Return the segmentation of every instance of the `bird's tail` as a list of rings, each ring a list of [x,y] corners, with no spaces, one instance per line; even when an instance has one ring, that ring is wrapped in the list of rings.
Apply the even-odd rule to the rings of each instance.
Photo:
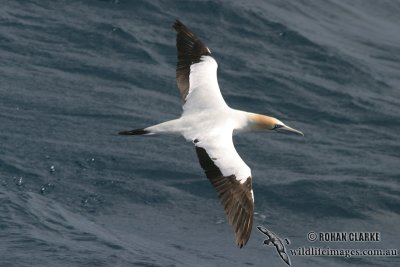
[[[155,134],[153,133],[145,128],[138,128],[140,129],[135,129],[126,131],[122,131],[117,134],[121,135],[148,135]]]
[[[118,133],[121,135],[143,135],[164,134],[178,134],[180,133],[181,125],[180,119],[175,119],[177,120],[172,120],[168,121],[155,125],[144,128],[135,129],[127,131],[122,131]]]

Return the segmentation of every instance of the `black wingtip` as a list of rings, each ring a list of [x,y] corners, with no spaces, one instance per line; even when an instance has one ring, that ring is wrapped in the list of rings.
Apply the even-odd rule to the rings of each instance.
[[[178,19],[176,19],[174,25],[173,23],[173,28],[178,32],[182,31],[189,32],[194,35],[189,28]]]
[[[181,21],[178,19],[176,19],[172,27],[175,29],[179,28],[182,24],[183,25]]]
[[[143,128],[140,129],[136,129],[127,131],[123,131],[117,133],[120,135],[144,135],[149,134],[151,133]]]

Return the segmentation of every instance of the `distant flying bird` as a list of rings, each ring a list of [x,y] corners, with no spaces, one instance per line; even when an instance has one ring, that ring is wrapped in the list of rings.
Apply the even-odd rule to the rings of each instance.
[[[253,221],[254,201],[251,170],[241,158],[235,149],[232,138],[232,134],[255,131],[289,133],[303,135],[300,131],[290,128],[276,118],[233,109],[226,104],[221,94],[217,79],[217,63],[211,55],[211,52],[181,21],[177,20],[173,26],[177,33],[176,42],[178,57],[176,72],[177,85],[181,94],[183,102],[183,112],[180,118],[164,122],[150,127],[119,132],[123,135],[177,134],[194,143],[199,161],[207,177],[215,188],[217,192],[229,221],[235,233],[237,245],[241,248],[248,242],[251,233]]]
[[[280,238],[273,232],[261,226],[257,226],[258,230],[269,237],[265,240],[264,241],[263,243],[267,245],[271,245],[275,246],[276,249],[281,258],[290,266],[291,265],[290,260],[290,259],[287,253],[284,245]],[[287,238],[285,242],[289,243]]]

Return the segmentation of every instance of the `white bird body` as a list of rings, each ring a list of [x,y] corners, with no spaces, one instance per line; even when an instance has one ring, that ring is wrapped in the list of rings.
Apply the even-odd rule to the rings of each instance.
[[[232,109],[225,103],[218,84],[217,75],[218,64],[211,55],[210,51],[188,28],[179,21],[173,25],[177,32],[177,40],[178,60],[176,74],[177,84],[184,102],[182,114],[180,118],[145,128],[121,132],[119,134],[128,135],[174,134],[182,135],[186,140],[194,143],[201,167],[204,169],[207,177],[216,189],[228,217],[229,223],[233,226],[237,244],[241,247],[246,244],[250,236],[253,221],[254,205],[254,196],[252,188],[252,179],[251,170],[238,154],[233,144],[232,135],[239,133],[253,131],[273,132],[277,131],[304,135],[300,132],[287,126],[273,117]]]
[[[184,113],[180,118],[162,123],[146,128],[148,130],[152,133],[182,135],[188,141],[192,141],[199,136],[219,135],[221,131],[230,131],[231,134],[236,134],[239,132],[247,132],[254,131],[254,127],[250,122],[249,116],[250,117],[255,114],[233,109],[228,107],[224,108],[212,110],[205,110],[190,114]]]
[[[205,146],[208,153],[212,159],[219,159],[215,163],[220,168],[223,175],[228,176],[234,174],[239,181],[244,182],[251,174],[250,168],[244,163],[237,153],[233,145],[232,139],[232,135],[240,131],[252,131],[248,118],[253,114],[242,111],[231,109],[226,105],[217,109],[207,109],[193,113],[185,113],[178,119],[169,121],[149,127],[145,129],[152,133],[182,135],[188,141],[194,142],[199,147]]]

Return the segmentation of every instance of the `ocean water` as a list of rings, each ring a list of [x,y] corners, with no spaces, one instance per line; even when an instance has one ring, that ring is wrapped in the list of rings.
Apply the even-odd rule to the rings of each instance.
[[[290,240],[287,250],[310,246],[343,249],[398,249],[400,216],[400,34],[400,2],[363,0],[345,1],[283,1],[279,0],[233,1],[56,1],[3,1],[0,13],[0,266],[286,266],[274,249],[261,244],[265,238],[254,226],[261,225]],[[305,137],[255,133],[234,137],[236,148],[253,171],[256,215],[252,235],[247,245],[241,250],[234,245],[234,237],[215,192],[198,164],[193,145],[178,137],[163,136],[145,137],[117,136],[117,131],[143,127],[178,117],[181,112],[181,102],[175,79],[175,33],[171,26],[176,18],[182,20],[208,45],[219,64],[219,83],[226,102],[235,108],[274,116],[305,133]],[[350,257],[290,256],[293,266],[400,266],[399,257]],[[310,232],[380,232],[381,242],[309,242],[306,235]]]

